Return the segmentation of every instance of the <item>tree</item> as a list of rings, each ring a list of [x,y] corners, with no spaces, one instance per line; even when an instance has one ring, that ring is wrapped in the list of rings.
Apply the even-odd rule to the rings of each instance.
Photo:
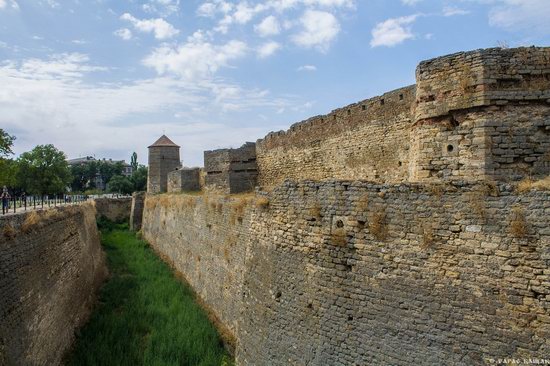
[[[137,154],[138,153],[134,152],[133,153],[131,157],[131,162],[130,164],[132,168],[133,173],[134,172],[138,169]]]
[[[15,187],[17,184],[17,176],[18,166],[17,161],[10,159],[0,158],[0,188],[4,186],[11,187]]]
[[[17,164],[14,160],[5,158],[9,155],[13,153],[12,148],[15,136],[10,135],[2,129],[0,129],[0,187],[6,186],[11,187],[16,186],[16,180]]]
[[[18,182],[23,189],[30,193],[37,194],[55,194],[64,192],[72,179],[65,154],[50,144],[46,145],[38,145],[32,151],[23,153],[17,161],[19,168],[17,174],[17,178]]]
[[[119,175],[114,175],[109,181],[107,185],[108,187],[109,192],[127,194],[131,194],[133,191],[133,185],[129,178]]]
[[[16,139],[15,136],[10,135],[2,129],[0,127],[0,158],[5,157],[13,153],[12,149],[11,149],[13,145],[13,141]]]
[[[147,180],[148,170],[146,166],[141,165],[135,170],[134,170],[130,179],[133,184],[133,190],[136,191],[145,191],[147,187]]]
[[[99,161],[98,168],[99,174],[101,175],[103,182],[107,183],[116,175],[121,175],[124,167],[122,162],[115,162],[105,160]]]
[[[70,168],[72,177],[71,187],[73,191],[83,191],[86,189],[92,189],[96,187],[95,179],[98,173],[98,163],[95,161],[90,161],[83,164],[72,165]]]

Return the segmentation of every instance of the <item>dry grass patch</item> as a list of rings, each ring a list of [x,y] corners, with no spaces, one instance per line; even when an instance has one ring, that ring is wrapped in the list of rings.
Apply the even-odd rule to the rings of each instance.
[[[268,198],[263,196],[259,197],[258,197],[255,202],[256,207],[260,209],[267,209],[269,206],[270,202]]]
[[[21,227],[21,231],[25,233],[29,232],[42,220],[41,216],[38,211],[31,211],[26,217]]]
[[[510,229],[510,234],[516,238],[524,238],[527,234],[528,230],[528,226],[525,215],[524,209],[520,207],[514,207],[512,210],[509,231]]]
[[[388,237],[388,232],[386,222],[387,216],[386,218],[386,213],[384,209],[380,209],[370,215],[368,222],[369,231],[376,239],[380,240],[384,240]]]
[[[550,176],[541,179],[536,181],[529,178],[523,180],[517,185],[516,190],[520,193],[524,193],[532,190],[545,191],[550,191]]]
[[[16,235],[16,231],[10,223],[6,223],[6,224],[3,229],[3,235],[8,239],[13,239]]]

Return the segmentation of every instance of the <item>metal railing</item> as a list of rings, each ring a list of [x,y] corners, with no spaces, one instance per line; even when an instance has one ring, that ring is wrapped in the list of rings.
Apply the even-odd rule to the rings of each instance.
[[[2,215],[30,210],[41,209],[60,206],[80,204],[80,203],[88,201],[90,197],[86,195],[70,195],[64,194],[62,195],[45,195],[41,196],[33,195],[29,196],[23,195],[14,195],[7,198],[2,198],[0,203],[2,207]]]
[[[79,204],[81,203],[100,198],[125,198],[132,197],[128,195],[114,193],[104,193],[106,194],[92,195],[75,194],[45,195],[33,195],[29,196],[25,195],[15,195],[11,196],[7,199],[0,199],[0,205],[2,206],[1,213],[3,215],[31,210],[41,209],[53,207]]]

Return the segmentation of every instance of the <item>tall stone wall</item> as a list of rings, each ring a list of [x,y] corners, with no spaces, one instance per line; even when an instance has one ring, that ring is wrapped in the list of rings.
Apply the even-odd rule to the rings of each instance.
[[[411,117],[411,109],[415,96],[415,86],[410,86],[384,94],[379,97],[369,99],[335,110],[327,115],[314,117],[293,125],[289,130],[271,133],[257,143],[257,157],[259,174],[258,181],[259,185],[266,188],[273,187],[281,183],[286,179],[300,180],[305,179],[323,180],[332,179],[362,179],[386,182],[398,182],[408,180],[408,175]]]
[[[83,325],[89,315],[98,290],[107,273],[104,255],[101,249],[95,218],[95,211],[92,204],[53,209],[45,211],[14,215],[0,218],[0,365],[60,365],[65,353],[73,343],[75,329]]]
[[[248,232],[250,216],[245,218],[244,211],[246,204],[246,196],[234,199],[213,195],[198,196],[180,195],[146,196],[141,233],[156,251],[169,260],[177,270],[181,272],[203,301],[229,332],[229,338],[235,338],[240,317],[242,295],[241,288],[244,282],[244,274]]]
[[[412,129],[411,170],[410,181],[468,180],[491,179],[504,181],[515,180],[530,176],[544,176],[550,173],[550,48],[533,48],[491,49],[459,53],[421,62],[416,71],[417,83],[415,110],[415,124]]]
[[[235,149],[221,149],[204,152],[205,174],[205,188],[211,191],[215,191],[228,194],[233,193],[240,193],[253,191],[257,182],[258,169],[256,159],[256,144],[248,142],[239,148]]]
[[[181,196],[175,203],[173,196],[149,196],[145,207],[143,232],[154,248],[172,261],[237,339],[237,365],[285,365],[289,364],[332,365],[366,364],[419,365],[483,365],[493,359],[516,357],[545,358],[550,351],[550,236],[549,230],[550,196],[548,192],[517,193],[511,185],[475,184],[460,182],[436,185],[379,185],[360,182],[321,182],[286,183],[265,196],[233,198],[229,201],[208,197]]]
[[[98,198],[94,200],[96,209],[96,214],[98,218],[104,217],[111,221],[119,223],[128,222],[130,218],[131,207],[132,203],[132,197],[122,197],[120,198]]]

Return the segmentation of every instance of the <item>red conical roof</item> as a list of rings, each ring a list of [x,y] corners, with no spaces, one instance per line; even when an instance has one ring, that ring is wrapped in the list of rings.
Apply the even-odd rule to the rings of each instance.
[[[172,141],[165,135],[162,135],[157,141],[148,147],[148,148],[155,147],[181,147]]]

